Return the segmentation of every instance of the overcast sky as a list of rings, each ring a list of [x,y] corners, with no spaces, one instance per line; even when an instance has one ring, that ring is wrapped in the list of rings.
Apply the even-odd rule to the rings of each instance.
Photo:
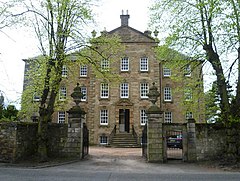
[[[24,63],[22,59],[33,57],[39,54],[38,49],[38,43],[33,34],[26,28],[16,29],[12,28],[10,29],[6,29],[3,31],[7,33],[7,35],[1,32],[0,33],[0,92],[2,92],[5,98],[5,104],[14,103],[19,109],[20,107],[19,105],[21,96],[23,83]],[[151,0],[101,0],[102,2],[98,8],[96,8],[96,12],[97,16],[95,18],[99,27],[95,27],[96,31],[100,31],[106,28],[107,32],[120,26],[120,15],[123,9],[125,13],[127,9],[130,16],[129,23],[128,25],[142,32],[148,29],[148,23],[149,19],[148,12],[148,7],[150,6]]]

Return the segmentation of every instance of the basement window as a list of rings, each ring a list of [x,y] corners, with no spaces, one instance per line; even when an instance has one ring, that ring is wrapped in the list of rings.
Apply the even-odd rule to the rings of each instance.
[[[101,136],[100,137],[100,145],[104,145],[108,144],[108,140],[107,136],[103,135]]]

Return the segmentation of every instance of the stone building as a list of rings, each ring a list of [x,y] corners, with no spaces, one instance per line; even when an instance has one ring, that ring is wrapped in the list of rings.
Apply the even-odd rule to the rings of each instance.
[[[118,61],[111,65],[103,61],[101,66],[114,66],[116,74],[120,75],[123,81],[118,83],[106,82],[101,79],[97,79],[89,65],[77,65],[76,67],[79,74],[74,82],[70,86],[65,86],[64,80],[61,83],[59,100],[64,100],[68,98],[72,92],[76,82],[80,83],[81,89],[84,96],[80,105],[86,111],[85,120],[90,132],[90,143],[103,145],[110,144],[112,140],[112,134],[125,133],[134,134],[139,143],[143,127],[147,120],[146,111],[150,105],[147,94],[153,82],[157,86],[161,93],[160,99],[157,103],[160,108],[164,111],[164,118],[165,122],[173,123],[178,122],[186,122],[186,117],[194,117],[197,122],[204,122],[204,117],[200,113],[203,105],[200,99],[196,102],[198,110],[184,109],[184,104],[180,104],[182,97],[184,97],[184,93],[177,91],[176,87],[181,87],[185,84],[181,82],[176,82],[170,78],[174,71],[170,68],[165,66],[158,60],[154,50],[158,46],[157,33],[153,38],[150,31],[141,32],[129,26],[129,21],[130,15],[126,14],[120,14],[121,26],[107,33],[108,34],[115,34],[119,36],[123,45],[125,46],[125,51],[123,55],[118,57]],[[71,107],[72,103],[60,104],[56,107],[53,117],[53,122],[63,123],[67,123],[67,110]],[[201,78],[199,67],[192,72],[190,65],[187,65],[188,74],[181,76],[187,79],[187,83],[190,80],[195,80],[193,77]],[[64,66],[61,74],[70,80],[73,78],[68,72],[68,68]],[[191,98],[193,97],[192,92],[188,93],[188,103],[192,104]],[[202,86],[198,89],[202,92]]]

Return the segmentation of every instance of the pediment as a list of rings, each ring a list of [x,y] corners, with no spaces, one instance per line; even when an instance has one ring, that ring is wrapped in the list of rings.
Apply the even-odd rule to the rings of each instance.
[[[118,35],[121,39],[123,43],[132,43],[136,42],[143,43],[156,43],[155,39],[152,37],[135,29],[128,26],[120,26],[120,27],[113,30],[108,33],[110,34],[114,34]]]
[[[133,103],[128,99],[119,99],[115,104],[115,106],[133,106]]]

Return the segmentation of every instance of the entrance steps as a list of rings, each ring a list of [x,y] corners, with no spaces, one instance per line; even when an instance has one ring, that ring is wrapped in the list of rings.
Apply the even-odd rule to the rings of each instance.
[[[112,139],[111,143],[110,144],[111,147],[126,148],[138,148],[141,146],[139,145],[138,145],[136,140],[132,134],[130,133],[116,133]]]

